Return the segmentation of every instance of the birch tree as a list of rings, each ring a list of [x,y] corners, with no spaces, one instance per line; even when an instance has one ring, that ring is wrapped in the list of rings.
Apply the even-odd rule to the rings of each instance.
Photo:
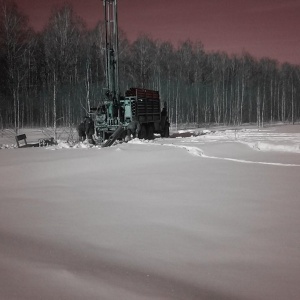
[[[29,26],[27,17],[20,12],[16,4],[11,1],[1,1],[0,22],[0,43],[2,51],[3,67],[7,79],[5,83],[7,90],[6,96],[12,99],[13,105],[13,113],[14,127],[17,134],[20,126],[20,93],[21,85],[24,81],[26,76],[28,73],[28,69],[26,65],[26,57],[31,46],[32,32]]]
[[[68,121],[71,117],[71,111],[70,94],[72,82],[78,82],[78,56],[81,37],[81,33],[83,29],[83,24],[79,17],[73,13],[72,7],[68,5],[65,5],[60,8],[54,9],[48,24],[43,34],[44,38],[45,52],[46,62],[48,71],[47,74],[47,80],[49,91],[52,95],[52,118],[55,137],[56,139],[56,133],[57,121],[67,117]],[[62,85],[69,86],[66,93],[60,96],[60,103],[57,102],[59,94],[62,90]],[[63,114],[64,108],[66,108],[67,114]],[[66,123],[67,119],[63,122]],[[67,106],[63,106],[67,103]]]

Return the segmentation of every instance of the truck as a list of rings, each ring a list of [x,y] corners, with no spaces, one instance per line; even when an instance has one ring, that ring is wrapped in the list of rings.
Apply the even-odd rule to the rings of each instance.
[[[102,143],[106,140],[121,126],[123,131],[119,130],[120,134],[118,136],[119,139],[125,139],[126,129],[129,124],[133,119],[138,121],[140,125],[139,139],[154,139],[154,135],[158,134],[162,137],[169,137],[169,124],[167,112],[166,102],[163,108],[161,108],[161,102],[158,91],[140,88],[131,88],[125,92],[125,97],[120,97],[119,101],[115,104],[111,101],[106,101],[98,108],[92,108],[91,110],[94,115],[95,131],[98,142]],[[117,114],[113,115],[115,111]]]
[[[122,96],[119,89],[119,63],[118,54],[119,50],[118,35],[117,4],[117,0],[103,0],[105,29],[105,48],[106,70],[106,85],[104,99],[99,106],[90,109],[90,115],[93,116],[95,128],[94,138],[97,144],[101,144],[103,147],[110,146],[118,139],[124,141],[127,131],[127,127],[134,119],[140,123],[139,139],[153,139],[156,133],[163,137],[169,137],[169,123],[166,103],[162,104],[158,91],[139,87],[134,87],[127,90]]]

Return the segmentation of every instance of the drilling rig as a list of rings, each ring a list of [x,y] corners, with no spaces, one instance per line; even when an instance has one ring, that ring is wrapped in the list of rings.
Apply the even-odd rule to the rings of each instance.
[[[140,125],[139,139],[153,139],[155,133],[165,137],[169,137],[169,123],[167,114],[166,105],[161,110],[161,101],[158,91],[142,88],[129,88],[122,97],[119,88],[119,46],[118,27],[117,4],[117,0],[103,0],[105,31],[105,67],[106,83],[104,100],[99,107],[91,108],[90,114],[94,115],[95,131],[95,139],[97,144],[101,144],[104,147],[110,146],[118,139],[120,140],[125,139],[127,127],[132,120],[138,121]]]

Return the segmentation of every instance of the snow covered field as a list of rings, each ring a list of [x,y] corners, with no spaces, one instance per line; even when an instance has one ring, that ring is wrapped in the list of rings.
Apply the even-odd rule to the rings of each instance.
[[[289,126],[278,126],[260,130],[253,128],[234,130],[220,129],[201,135],[182,138],[164,139],[159,138],[149,142],[137,140],[107,148],[87,147],[83,144],[72,147],[62,141],[56,146],[20,149],[0,149],[0,299],[9,300],[61,299],[134,300],[167,299],[198,300],[205,299],[224,300],[250,299],[261,300],[300,300],[300,125]],[[8,143],[0,138],[0,145]]]

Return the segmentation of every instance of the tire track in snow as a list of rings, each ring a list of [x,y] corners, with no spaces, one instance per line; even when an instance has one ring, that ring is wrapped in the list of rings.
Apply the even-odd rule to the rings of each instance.
[[[223,160],[241,163],[250,164],[254,164],[271,165],[275,166],[294,167],[300,167],[300,165],[296,164],[275,163],[273,162],[260,162],[244,160],[240,159],[228,158],[224,157],[220,157],[205,155],[203,151],[200,148],[191,146],[186,146],[170,144],[164,144],[164,146],[168,146],[172,147],[185,149],[189,153],[192,155],[205,158],[214,159]]]

